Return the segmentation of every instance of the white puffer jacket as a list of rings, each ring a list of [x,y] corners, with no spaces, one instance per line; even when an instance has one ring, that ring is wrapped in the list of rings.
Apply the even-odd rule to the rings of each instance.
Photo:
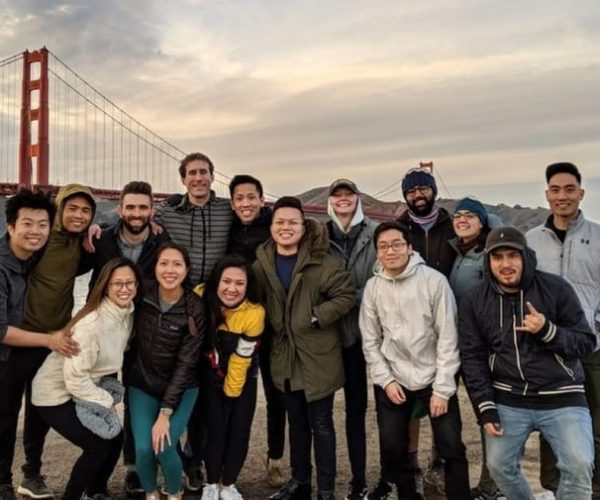
[[[460,366],[456,320],[456,303],[447,279],[439,272],[427,266],[419,254],[413,251],[406,269],[394,279],[381,270],[367,282],[360,311],[360,326],[363,338],[363,349],[372,381],[383,388],[393,380],[410,391],[422,389],[433,383],[433,394],[448,400],[456,391],[455,376]]]

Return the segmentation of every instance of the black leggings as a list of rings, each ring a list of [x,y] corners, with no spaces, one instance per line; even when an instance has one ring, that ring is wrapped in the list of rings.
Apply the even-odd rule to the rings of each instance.
[[[255,377],[247,379],[240,397],[232,398],[225,396],[223,388],[208,384],[204,390],[208,420],[208,443],[205,460],[208,484],[221,483],[227,487],[235,483],[246,459],[249,443],[251,427],[256,405],[257,389],[257,381]]]
[[[44,420],[61,435],[78,447],[82,448],[83,452],[74,465],[63,496],[65,500],[79,500],[84,492],[89,496],[97,494],[107,494],[107,482],[115,467],[120,455],[122,443],[122,433],[110,440],[102,439],[83,426],[76,415],[75,406],[71,400],[61,405],[48,407],[38,407],[39,412]]]

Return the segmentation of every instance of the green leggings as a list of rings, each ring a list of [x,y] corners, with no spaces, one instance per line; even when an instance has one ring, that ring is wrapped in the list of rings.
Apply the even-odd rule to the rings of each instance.
[[[170,432],[171,444],[156,456],[152,448],[152,428],[158,416],[160,408],[160,400],[135,387],[128,387],[129,408],[135,445],[136,467],[142,486],[147,493],[157,491],[157,465],[160,463],[166,484],[166,491],[173,495],[178,493],[181,489],[182,464],[177,449],[177,444],[188,422],[198,395],[198,388],[193,388],[185,390],[178,406],[170,418]]]

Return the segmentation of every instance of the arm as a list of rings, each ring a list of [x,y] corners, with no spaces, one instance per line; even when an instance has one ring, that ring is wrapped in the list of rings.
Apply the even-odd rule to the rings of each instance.
[[[319,325],[324,326],[330,325],[349,312],[356,302],[355,287],[352,278],[349,273],[343,270],[329,254],[324,262],[325,266],[330,266],[330,272],[323,273],[320,288],[321,293],[326,297],[325,301],[317,305],[313,308],[313,312],[318,319]]]
[[[393,373],[387,361],[381,352],[381,347],[383,340],[383,330],[378,316],[375,298],[373,294],[374,283],[373,278],[366,285],[360,310],[359,321],[359,325],[362,337],[362,346],[369,372],[374,383],[385,389],[390,383],[396,381]]]
[[[236,351],[229,357],[227,372],[224,383],[224,392],[226,396],[233,397],[237,397],[241,394],[246,380],[247,372],[252,362],[253,356],[257,349],[260,337],[264,329],[265,315],[264,308],[260,307],[247,312],[252,314],[244,331],[238,340]]]
[[[71,337],[70,333],[64,330],[60,330],[52,333],[42,333],[32,332],[8,325],[4,338],[1,343],[15,347],[44,347],[57,352],[67,357],[76,356],[79,351],[79,344]]]

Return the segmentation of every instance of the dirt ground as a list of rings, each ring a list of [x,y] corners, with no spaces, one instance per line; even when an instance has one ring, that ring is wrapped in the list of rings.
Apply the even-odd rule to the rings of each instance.
[[[259,388],[257,409],[253,426],[249,453],[237,485],[246,500],[265,499],[276,490],[267,486],[264,465],[266,453],[266,424],[264,396]],[[45,452],[43,472],[46,476],[48,485],[59,492],[63,489],[79,450],[53,431],[48,436]],[[463,419],[463,440],[467,447],[472,486],[476,484],[480,470],[481,458],[481,449],[479,443],[479,431],[474,419],[470,404],[462,387],[460,391],[461,408]],[[350,476],[344,427],[344,402],[343,391],[336,393],[335,414],[338,456],[336,487],[338,498],[344,498]],[[377,428],[375,416],[374,403],[371,396],[367,417],[368,449],[367,478],[370,486],[376,482],[379,473]],[[528,443],[522,467],[535,491],[540,491],[538,476],[537,436],[532,436]],[[423,419],[421,431],[420,463],[422,467],[426,467],[431,445],[431,432],[427,419]],[[120,463],[116,469],[110,484],[113,497],[119,499],[125,498],[123,487],[124,468]],[[21,478],[20,465],[23,459],[20,428],[14,469],[16,486]],[[200,499],[200,494],[186,494],[186,498]],[[429,494],[430,500],[439,498]],[[289,471],[286,467],[286,477],[289,477]],[[287,467],[287,448],[285,461]]]

